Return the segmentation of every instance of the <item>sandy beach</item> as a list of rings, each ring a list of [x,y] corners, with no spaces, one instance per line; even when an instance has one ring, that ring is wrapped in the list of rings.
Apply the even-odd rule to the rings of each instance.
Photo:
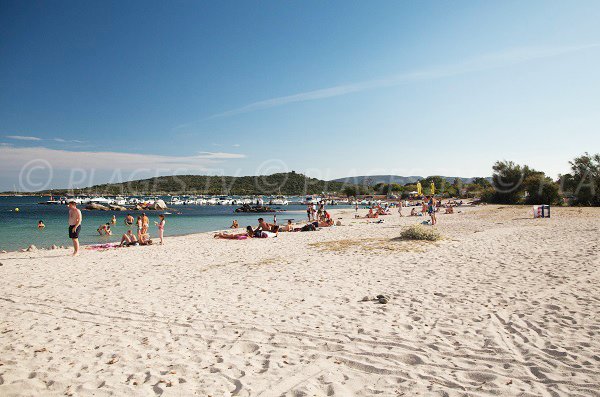
[[[387,216],[381,225],[353,219],[354,210],[333,210],[334,218],[344,225],[308,233],[281,233],[277,239],[215,240],[210,233],[167,238],[165,246],[135,247],[85,252],[73,259],[66,250],[0,254],[2,287],[0,298],[0,396],[80,395],[245,396],[600,396],[600,326],[599,209],[553,208],[552,219],[532,219],[531,208],[490,205],[439,216],[437,227],[445,239],[436,243],[399,240],[402,228],[420,222],[422,218]],[[381,293],[391,296],[389,304],[380,304],[369,299]]]

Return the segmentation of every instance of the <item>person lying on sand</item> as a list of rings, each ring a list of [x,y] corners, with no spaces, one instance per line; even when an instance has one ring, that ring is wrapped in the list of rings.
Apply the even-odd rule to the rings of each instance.
[[[258,225],[257,229],[263,231],[277,233],[279,227],[276,225],[265,222],[263,218],[259,218],[258,221]]]
[[[281,232],[290,232],[294,230],[294,229],[291,218],[286,222],[288,223],[284,226],[280,227],[278,231]]]
[[[313,223],[309,223],[301,227],[295,228],[292,230],[295,232],[301,232],[316,231],[316,229],[317,229],[313,221]]]
[[[259,227],[258,227],[254,230],[254,234],[253,237],[258,238],[268,238],[277,237],[278,235],[279,226],[266,223],[265,221],[261,222],[259,218]]]
[[[226,239],[241,240],[254,237],[254,231],[252,227],[251,226],[247,226],[246,231],[245,233],[239,233],[229,234],[221,232],[214,235],[214,238]]]
[[[130,228],[125,235],[124,233],[121,240],[120,246],[127,246],[138,245],[138,240],[135,235]]]
[[[278,236],[278,232],[273,232],[261,230],[255,230],[254,235],[255,238],[273,238]]]
[[[369,211],[369,212],[366,216],[366,218],[376,218],[380,215],[378,213],[374,213],[372,207]]]

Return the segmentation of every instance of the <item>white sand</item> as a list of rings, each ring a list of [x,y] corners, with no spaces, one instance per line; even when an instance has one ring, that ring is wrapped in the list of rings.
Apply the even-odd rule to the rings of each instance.
[[[72,260],[63,250],[0,254],[2,287],[0,298],[0,396],[18,395],[309,396],[397,396],[434,395],[600,396],[600,344],[599,209],[555,209],[552,219],[530,219],[530,208],[488,206],[452,215],[440,215],[438,228],[447,238],[438,244],[396,241],[402,226],[416,223],[422,219],[388,216],[384,224],[357,223],[310,233],[288,233],[274,239],[235,241],[213,240],[209,233],[167,239],[167,246],[135,247],[98,252],[87,251]],[[360,300],[381,293],[392,296],[388,305]]]

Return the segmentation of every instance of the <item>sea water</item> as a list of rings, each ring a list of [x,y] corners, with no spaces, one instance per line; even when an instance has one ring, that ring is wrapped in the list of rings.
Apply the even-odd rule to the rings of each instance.
[[[71,241],[68,237],[68,208],[64,205],[43,205],[38,203],[48,200],[44,197],[22,196],[24,197],[0,197],[0,250],[12,251],[27,247],[32,244],[39,248],[48,248],[53,245],[70,245]],[[150,220],[149,232],[152,238],[157,238],[158,231],[154,223],[159,221],[158,214],[166,214],[165,238],[171,236],[226,229],[230,227],[234,219],[238,221],[241,228],[248,225],[257,226],[257,219],[262,216],[268,222],[272,222],[274,213],[253,214],[234,213],[237,206],[213,206],[179,205],[164,211],[145,211]],[[125,216],[129,213],[136,219],[143,211],[88,211],[84,209],[85,205],[81,205],[83,221],[79,239],[82,244],[96,244],[120,241],[122,235],[130,228],[135,233],[136,229],[124,223]],[[277,212],[277,223],[283,225],[290,219],[299,222],[306,220],[305,206],[300,205],[272,206],[285,212]],[[99,226],[111,221],[113,214],[117,219],[117,223],[111,226],[112,236],[100,236],[97,230]],[[37,224],[41,219],[47,227],[39,231]]]

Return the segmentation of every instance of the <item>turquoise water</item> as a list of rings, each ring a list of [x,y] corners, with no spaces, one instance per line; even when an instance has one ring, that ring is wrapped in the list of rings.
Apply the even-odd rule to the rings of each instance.
[[[72,243],[68,237],[67,207],[58,205],[41,205],[37,203],[48,200],[41,197],[0,197],[0,250],[12,251],[27,247],[31,244],[48,248],[53,244],[66,246]],[[271,222],[273,214],[237,214],[233,211],[238,206],[177,206],[167,211],[172,215],[166,215],[165,237],[224,229],[228,228],[234,219],[238,220],[240,226],[257,225],[257,218],[261,216]],[[83,210],[83,222],[80,238],[81,244],[94,244],[119,241],[129,227],[124,224],[124,217],[129,212],[136,218],[142,211],[117,212],[109,211],[87,211]],[[289,219],[302,220],[306,218],[305,207],[300,205],[273,207],[286,210],[277,214],[277,222],[282,225]],[[117,225],[111,225],[113,236],[99,236],[96,230],[101,225],[111,220],[113,213],[117,218]],[[151,224],[150,233],[153,238],[157,236],[157,229],[154,225],[162,211],[147,211]],[[37,224],[42,219],[47,227],[38,231]],[[14,208],[19,208],[20,212],[15,212]]]

